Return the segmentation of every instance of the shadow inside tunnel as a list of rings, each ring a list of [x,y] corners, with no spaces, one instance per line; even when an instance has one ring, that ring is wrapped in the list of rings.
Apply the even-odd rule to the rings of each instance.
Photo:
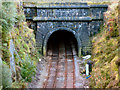
[[[47,56],[51,55],[50,54],[50,52],[51,50],[54,55],[56,54],[57,55],[58,54],[59,46],[62,45],[66,45],[64,46],[73,44],[75,47],[75,49],[78,56],[78,46],[77,41],[75,37],[72,32],[71,32],[64,30],[59,30],[57,31],[56,31],[52,34],[48,40],[47,45]]]

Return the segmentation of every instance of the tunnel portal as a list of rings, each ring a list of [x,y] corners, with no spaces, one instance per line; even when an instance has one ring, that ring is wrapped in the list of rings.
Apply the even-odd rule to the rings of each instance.
[[[57,46],[59,40],[66,42],[73,41],[75,44],[76,49],[78,56],[91,54],[91,48],[92,46],[90,38],[92,36],[99,32],[101,26],[104,20],[104,12],[107,11],[108,6],[106,5],[89,5],[86,3],[81,3],[75,2],[77,3],[47,3],[40,5],[25,5],[24,7],[24,11],[29,27],[32,27],[30,28],[34,29],[36,40],[36,46],[41,54],[45,56],[47,55],[47,48],[49,51],[49,46]],[[62,31],[57,31],[60,27]],[[79,44],[77,46],[76,42],[77,43]],[[50,36],[52,37],[49,38],[49,36]],[[69,31],[71,32],[66,32]],[[72,32],[74,33],[69,33]],[[75,35],[75,39],[74,37]],[[48,41],[48,37],[49,39]],[[68,31],[65,31],[66,30]],[[76,40],[77,38],[77,41]],[[66,46],[66,43],[65,44]],[[51,44],[53,45],[50,45]]]
[[[77,55],[78,55],[78,46],[77,41],[73,33],[65,30],[58,30],[60,31],[55,31],[50,37],[48,40],[47,45],[47,50],[46,55],[50,55],[49,52],[50,51],[52,51],[52,54],[57,54],[59,50],[60,45],[64,45],[65,47],[69,47],[67,51],[70,51],[71,48],[70,45],[71,47],[73,43],[73,46],[76,46],[74,47]]]

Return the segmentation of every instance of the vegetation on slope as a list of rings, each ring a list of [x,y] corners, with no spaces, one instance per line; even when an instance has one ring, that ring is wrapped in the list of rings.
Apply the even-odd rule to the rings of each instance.
[[[35,74],[36,70],[36,64],[40,56],[36,49],[35,44],[35,36],[32,29],[28,28],[27,24],[25,21],[25,17],[21,7],[19,7],[17,3],[9,2],[3,2],[0,11],[1,16],[0,17],[0,31],[2,34],[2,47],[0,47],[1,52],[2,50],[2,55],[0,56],[2,59],[2,64],[1,63],[0,66],[2,65],[2,84],[1,86],[4,88],[9,87],[16,87],[14,88],[20,87],[18,88],[26,86],[24,84],[24,83],[33,81],[32,80],[32,78]],[[9,50],[10,46],[10,40],[14,40],[13,41],[15,47],[15,51],[14,56],[16,74],[15,75],[12,71],[12,76],[10,76],[11,72],[10,71],[10,59],[11,55]],[[7,73],[5,72],[3,71],[7,71]],[[9,74],[9,78],[8,76]],[[11,81],[12,79],[12,83]]]
[[[92,41],[93,43],[92,59],[95,63],[94,62],[92,73],[91,72],[92,77],[90,78],[91,82],[90,81],[90,86],[94,88],[120,88],[120,81],[118,71],[118,64],[116,64],[120,62],[120,59],[118,55],[118,50],[120,49],[119,40],[120,40],[118,28],[118,8],[118,3],[114,3],[116,4],[111,4],[111,5],[108,10],[105,14],[105,22],[103,26],[101,28],[101,32],[95,36],[94,36]]]

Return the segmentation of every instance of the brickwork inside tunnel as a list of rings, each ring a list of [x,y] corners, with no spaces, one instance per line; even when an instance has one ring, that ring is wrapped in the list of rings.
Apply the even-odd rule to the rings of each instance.
[[[47,54],[45,55],[50,55],[48,53],[51,49],[51,47],[53,51],[53,55],[55,53],[57,53],[59,46],[61,43],[64,43],[65,45],[69,43],[72,44],[74,44],[77,56],[78,54],[78,46],[77,41],[74,35],[72,35],[74,34],[70,32],[65,30],[61,30],[54,32],[50,37],[48,40],[47,45],[47,53],[46,51]]]

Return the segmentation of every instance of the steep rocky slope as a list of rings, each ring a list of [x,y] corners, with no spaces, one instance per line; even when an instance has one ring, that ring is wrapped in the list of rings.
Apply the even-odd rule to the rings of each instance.
[[[93,43],[92,59],[94,62],[94,63],[91,75],[93,76],[89,79],[91,80],[90,86],[94,88],[120,88],[120,80],[118,70],[118,63],[120,63],[120,59],[118,53],[118,52],[120,49],[120,43],[119,30],[118,15],[120,14],[119,10],[118,12],[119,7],[118,3],[114,3],[110,5],[107,12],[105,14],[105,22],[101,28],[101,32],[95,36],[94,36],[92,41]]]
[[[1,74],[2,73],[1,78],[2,82],[0,86],[0,88],[12,87],[16,88],[25,87],[27,84],[27,82],[31,82],[32,81],[32,77],[35,75],[36,71],[36,65],[41,55],[37,52],[37,50],[35,46],[35,38],[34,31],[27,26],[27,23],[26,23],[24,14],[22,10],[22,6],[21,8],[18,3],[10,2],[3,2],[0,10],[0,28],[2,43],[2,48],[0,45],[0,50],[2,51],[0,57],[0,67],[3,67],[1,68],[0,69]],[[2,58],[2,62],[1,60]]]

